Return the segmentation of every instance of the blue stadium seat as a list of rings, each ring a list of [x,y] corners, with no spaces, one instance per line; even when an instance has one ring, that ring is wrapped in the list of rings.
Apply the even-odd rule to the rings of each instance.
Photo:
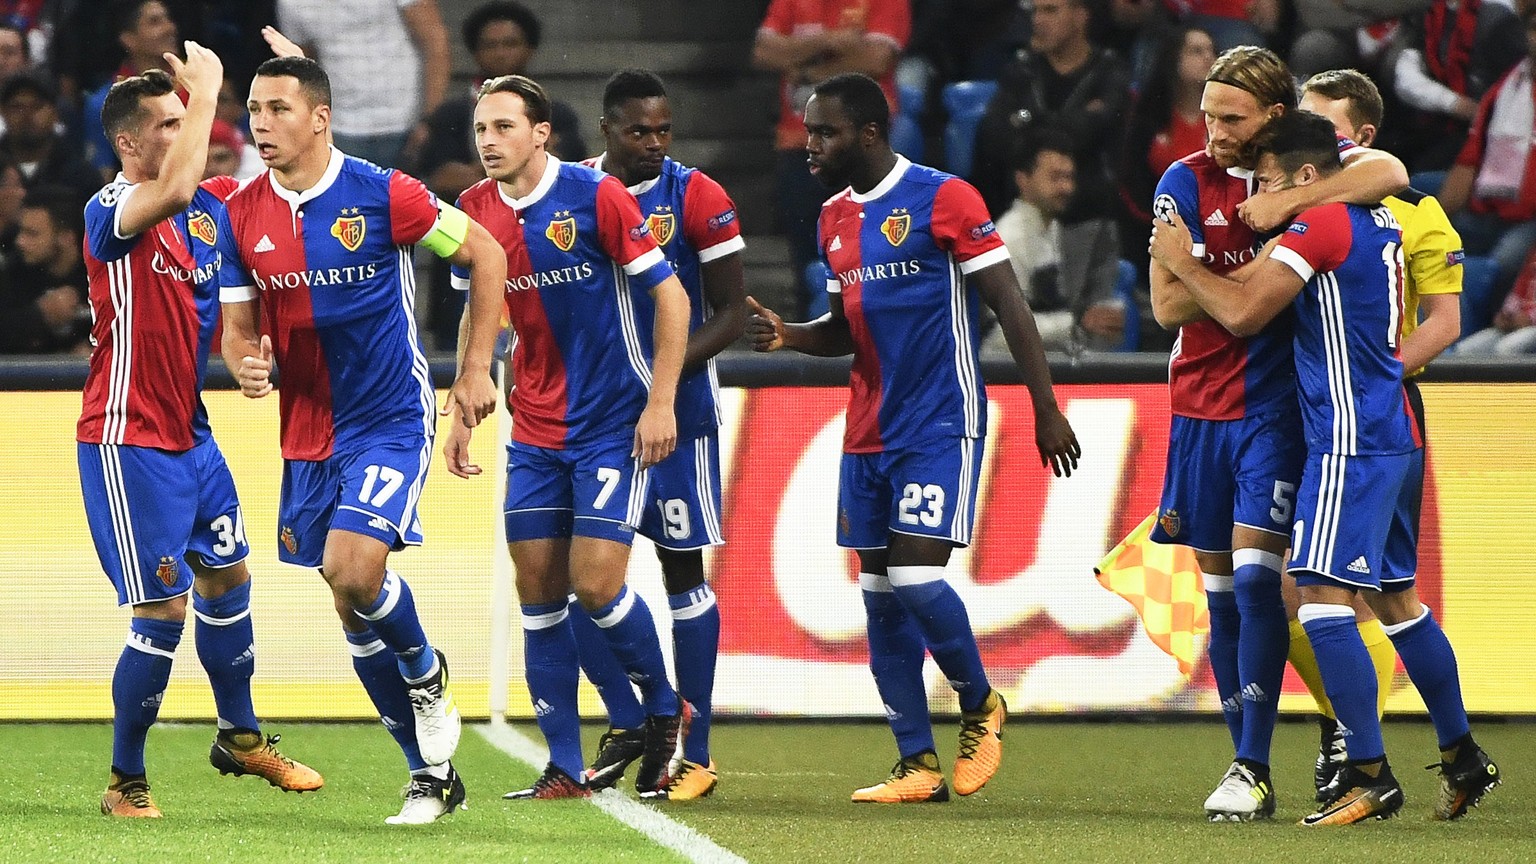
[[[1461,335],[1464,337],[1490,326],[1494,315],[1504,299],[1496,289],[1497,264],[1491,257],[1468,256],[1464,259],[1461,304]]]
[[[1131,352],[1139,350],[1141,321],[1140,316],[1140,307],[1137,301],[1136,292],[1138,277],[1138,268],[1130,262],[1123,259],[1118,261],[1118,271],[1115,289],[1116,295],[1122,302],[1125,312],[1123,339],[1119,351]]]
[[[1410,178],[1410,187],[1431,196],[1437,196],[1447,175],[1447,171],[1425,171],[1412,174]]]
[[[894,150],[915,162],[924,162],[924,138],[920,123],[920,119],[925,107],[925,93],[920,87],[898,86],[899,109],[896,115],[891,118],[890,142]]]
[[[993,81],[964,81],[947,84],[942,91],[942,100],[949,117],[945,132],[945,164],[948,171],[958,176],[967,177],[971,170],[977,128],[988,104],[997,90],[997,84]]]

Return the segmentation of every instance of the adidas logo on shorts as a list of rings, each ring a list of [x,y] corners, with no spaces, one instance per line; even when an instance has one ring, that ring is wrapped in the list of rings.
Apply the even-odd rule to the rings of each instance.
[[[1371,571],[1365,558],[1361,555],[1347,566],[1347,570],[1354,573],[1369,575]]]

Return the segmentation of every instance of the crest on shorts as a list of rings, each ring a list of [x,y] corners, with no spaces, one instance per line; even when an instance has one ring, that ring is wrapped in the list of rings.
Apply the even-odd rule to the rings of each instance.
[[[659,247],[667,245],[674,235],[676,226],[675,217],[671,210],[670,206],[660,207],[658,212],[651,213],[647,218],[648,226]]]
[[[910,216],[905,208],[898,208],[886,218],[880,229],[881,232],[892,246],[899,246],[908,236],[910,229]]]
[[[1169,537],[1177,537],[1181,529],[1181,520],[1179,515],[1176,510],[1169,509],[1162,512],[1159,518],[1159,525]]]
[[[841,510],[839,517],[839,527],[844,535],[847,536],[851,534],[851,520],[846,510]]]
[[[215,245],[217,236],[215,223],[209,214],[205,212],[198,212],[188,220],[188,230],[190,234],[209,246]]]
[[[555,215],[565,217],[552,220],[546,228],[545,235],[552,242],[563,252],[570,252],[575,245],[577,234],[576,220],[570,216],[569,211],[559,211]]]
[[[359,208],[342,208],[342,213],[331,227],[331,235],[337,238],[348,251],[355,252],[361,246],[366,234],[366,226],[365,217],[359,214]]]
[[[177,582],[179,575],[179,568],[175,557],[162,556],[156,572],[158,577],[166,587],[173,587]]]
[[[298,551],[298,543],[294,534],[290,527],[284,525],[280,531],[279,540],[290,555],[296,555]]]

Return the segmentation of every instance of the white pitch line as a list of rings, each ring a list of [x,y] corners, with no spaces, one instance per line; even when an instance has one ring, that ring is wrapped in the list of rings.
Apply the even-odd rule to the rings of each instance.
[[[746,859],[720,846],[706,835],[612,789],[607,789],[591,797],[592,804],[617,821],[633,829],[659,844],[698,864],[747,864]],[[475,724],[473,729],[504,754],[537,770],[542,770],[548,756],[546,749],[510,725],[494,723],[487,725]]]

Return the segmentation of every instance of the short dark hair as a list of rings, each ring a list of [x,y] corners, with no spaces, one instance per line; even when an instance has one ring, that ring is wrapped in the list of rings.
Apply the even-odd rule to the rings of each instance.
[[[1351,122],[1356,129],[1368,124],[1380,128],[1384,115],[1383,99],[1375,83],[1365,74],[1353,69],[1339,69],[1316,73],[1303,84],[1303,93],[1311,92],[1330,100],[1348,100],[1348,114]]]
[[[58,97],[57,90],[51,81],[38,73],[23,71],[12,76],[0,84],[0,105],[10,102],[16,95],[25,92],[31,93],[43,101],[51,104],[56,102]]]
[[[119,81],[111,86],[101,108],[101,122],[107,138],[116,148],[115,139],[118,134],[138,126],[144,120],[143,99],[163,96],[175,92],[175,84],[170,75],[162,70],[154,69]]]
[[[1046,152],[1058,153],[1067,156],[1076,165],[1076,156],[1074,144],[1069,134],[1062,130],[1053,128],[1045,128],[1022,137],[1014,148],[1012,154],[1013,170],[1032,174],[1038,165],[1039,156]]]
[[[462,26],[463,42],[471,52],[478,51],[482,30],[491,22],[508,21],[518,25],[531,48],[538,49],[541,40],[542,28],[540,20],[533,12],[521,4],[507,0],[497,0],[474,9],[466,18]]]
[[[614,116],[616,109],[624,102],[632,99],[667,98],[667,93],[664,84],[658,75],[648,69],[630,68],[618,71],[611,76],[606,83],[602,99],[602,105],[605,116]]]
[[[857,129],[873,122],[882,140],[889,140],[890,108],[884,92],[876,81],[868,76],[858,73],[844,73],[832,77],[816,85],[813,91],[818,98],[837,98],[843,109]]]
[[[501,76],[484,82],[480,89],[477,100],[495,93],[509,93],[521,97],[525,107],[525,114],[531,124],[548,123],[551,119],[551,102],[544,88],[537,82],[526,76],[513,74]]]
[[[1267,154],[1273,155],[1286,172],[1294,172],[1305,164],[1312,164],[1323,174],[1330,174],[1342,168],[1336,131],[1331,121],[1313,112],[1298,110],[1285,113],[1266,124],[1257,141],[1257,150],[1260,155]]]
[[[257,66],[256,77],[294,77],[313,105],[330,105],[332,96],[330,82],[327,74],[317,61],[306,57],[273,57]]]
[[[23,209],[32,208],[45,210],[56,230],[70,231],[79,237],[84,235],[84,211],[77,194],[64,187],[53,185],[42,185],[34,188],[26,192],[22,205]]]

